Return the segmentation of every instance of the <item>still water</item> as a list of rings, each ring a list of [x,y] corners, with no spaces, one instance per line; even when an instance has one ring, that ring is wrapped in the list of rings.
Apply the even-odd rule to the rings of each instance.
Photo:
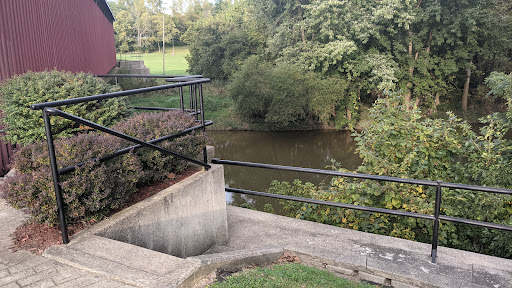
[[[213,141],[215,148],[215,157],[222,159],[282,165],[322,169],[330,169],[331,159],[335,159],[344,169],[355,170],[361,161],[355,151],[356,147],[355,142],[348,131],[308,131],[274,132],[236,131],[209,131],[208,135]],[[329,182],[331,178],[324,175],[317,175],[293,172],[225,165],[225,180],[228,187],[266,192],[270,186],[272,180],[286,181],[291,182],[295,179],[316,184]],[[266,203],[271,203],[276,213],[283,213],[277,200],[268,198],[232,193],[226,193],[226,203],[238,206],[244,203],[249,203],[261,212]]]

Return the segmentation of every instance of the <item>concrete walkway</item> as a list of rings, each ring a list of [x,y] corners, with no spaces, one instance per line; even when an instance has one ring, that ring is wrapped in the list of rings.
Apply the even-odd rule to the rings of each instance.
[[[3,199],[0,199],[0,287],[107,287],[117,287],[121,288],[132,287],[121,282],[115,281],[91,272],[65,265],[42,256],[38,256],[24,251],[20,251],[13,253],[9,249],[12,245],[12,241],[10,236],[18,226],[22,224],[26,218],[23,212],[14,209],[7,205]]]
[[[479,287],[508,288],[512,287],[512,260],[494,257],[443,247],[438,248],[437,264],[433,264],[430,257],[431,245],[390,237],[341,228],[240,208],[227,206],[229,241],[226,245],[210,248],[206,253],[213,254],[234,251],[280,247],[289,253],[297,255],[303,262],[360,280],[366,280],[393,287]]]

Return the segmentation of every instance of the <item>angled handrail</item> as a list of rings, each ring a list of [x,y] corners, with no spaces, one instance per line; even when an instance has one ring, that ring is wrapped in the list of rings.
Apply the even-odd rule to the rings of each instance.
[[[148,141],[146,142],[152,144],[158,143],[162,141],[173,139],[199,129],[202,129],[203,125],[197,125],[176,133]],[[95,161],[103,162],[124,154],[126,154],[133,150],[136,150],[144,146],[137,144],[117,151],[113,153],[99,158],[94,158],[90,160]],[[85,162],[81,162],[73,166],[70,166],[62,168],[58,170],[59,175],[63,175],[74,171],[78,168],[86,164]],[[206,121],[204,125],[209,126],[213,124],[213,121]]]
[[[54,186],[63,243],[68,244],[69,240],[64,212],[64,204],[60,182],[60,175],[69,173],[84,165],[84,161],[73,166],[65,167],[58,169],[55,152],[54,141],[51,129],[50,115],[58,116],[134,143],[135,145],[119,150],[109,155],[97,158],[91,159],[97,161],[105,161],[139,148],[145,147],[156,150],[164,154],[172,156],[201,166],[207,169],[211,168],[207,160],[206,146],[203,149],[203,162],[191,158],[156,145],[154,144],[162,141],[175,138],[201,128],[204,134],[206,126],[212,125],[213,121],[206,121],[204,117],[203,97],[202,84],[211,81],[207,78],[198,75],[122,75],[126,77],[155,78],[173,78],[180,79],[179,83],[168,84],[163,85],[108,93],[68,99],[34,104],[29,107],[33,110],[42,110],[49,155],[50,164],[52,173],[52,178]],[[196,122],[200,122],[200,124],[176,133],[148,141],[139,139],[79,117],[54,108],[62,106],[114,98],[168,89],[179,88],[180,100],[180,108],[135,107],[136,109],[155,110],[180,110],[196,116]],[[183,97],[183,87],[190,86],[190,109],[185,109]],[[108,77],[121,77],[121,75],[108,75]],[[197,96],[199,91],[199,101]]]
[[[212,167],[206,163],[201,162],[191,158],[183,155],[158,146],[140,139],[133,137],[112,129],[106,127],[85,119],[76,116],[62,111],[54,108],[44,108],[45,112],[50,115],[56,115],[83,125],[123,139],[137,144],[143,147],[151,148],[160,152],[164,154],[167,154],[183,160],[185,160],[204,167],[208,169]]]
[[[113,98],[138,94],[143,93],[163,90],[172,88],[176,88],[198,84],[210,82],[210,79],[206,78],[198,78],[197,80],[163,85],[122,91],[108,93],[89,96],[55,101],[47,102],[43,103],[33,104],[30,106],[32,110],[40,110],[47,107],[57,107],[67,105],[82,103],[93,101],[102,100]]]

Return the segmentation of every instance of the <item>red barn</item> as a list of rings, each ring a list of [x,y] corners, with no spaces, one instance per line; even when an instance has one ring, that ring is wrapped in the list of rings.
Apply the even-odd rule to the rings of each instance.
[[[105,0],[0,0],[0,82],[16,74],[22,74],[29,70],[34,71],[41,71],[54,69],[75,72],[90,72],[94,74],[105,74],[116,65],[115,43],[113,28],[114,18]]]
[[[41,71],[54,69],[75,72],[89,72],[95,74],[106,74],[116,63],[115,44],[113,26],[114,18],[105,0],[0,0],[0,82],[17,74],[22,74],[28,71]],[[8,171],[9,158],[13,155],[11,145],[0,140],[0,176]]]

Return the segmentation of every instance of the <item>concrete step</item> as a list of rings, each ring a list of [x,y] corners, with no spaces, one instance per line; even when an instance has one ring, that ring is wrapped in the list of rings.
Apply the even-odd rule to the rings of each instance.
[[[109,278],[115,280],[139,287],[177,287],[194,273],[200,267],[201,261],[197,259],[184,259],[125,243],[94,235],[89,235],[76,240],[67,245],[53,246],[47,249],[42,255],[62,263],[93,272]]]
[[[122,69],[132,69],[141,68],[145,68],[144,61],[128,61],[120,60],[119,63],[118,67]]]

